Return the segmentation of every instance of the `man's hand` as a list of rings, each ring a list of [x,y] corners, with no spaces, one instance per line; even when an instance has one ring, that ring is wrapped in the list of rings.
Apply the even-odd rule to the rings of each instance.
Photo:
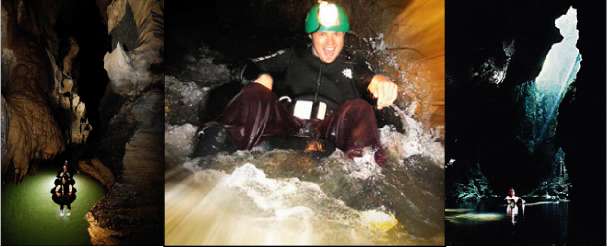
[[[262,74],[253,82],[261,84],[270,90],[272,90],[273,80],[273,79],[270,74],[265,73],[263,74]]]
[[[398,94],[398,86],[387,77],[379,74],[373,77],[370,84],[369,83],[368,90],[370,91],[374,98],[377,98],[377,108],[381,109],[384,107],[392,105],[396,99]]]

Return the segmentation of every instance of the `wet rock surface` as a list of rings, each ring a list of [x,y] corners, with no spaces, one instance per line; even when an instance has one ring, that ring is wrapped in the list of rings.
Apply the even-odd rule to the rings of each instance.
[[[94,178],[102,184],[103,184],[106,189],[110,190],[115,181],[115,178],[111,170],[97,159],[90,160],[80,161],[78,164],[79,171],[80,171]]]
[[[4,111],[9,117],[6,132],[7,151],[2,163],[2,167],[12,165],[12,171],[15,175],[16,181],[21,180],[28,172],[32,160],[47,160],[61,152],[65,146],[62,131],[54,116],[55,112],[50,101],[50,92],[51,84],[49,80],[51,73],[48,63],[48,59],[44,54],[40,45],[33,41],[26,38],[13,36],[10,49],[14,55],[14,63],[10,64],[8,69],[9,78],[3,89]]]
[[[162,191],[156,188],[162,187],[162,153],[161,149],[162,139],[158,131],[144,130],[138,130],[127,145],[124,160],[124,168],[121,175],[113,185],[109,192],[86,216],[90,224],[89,231],[93,244],[141,244],[145,243],[156,244],[162,241],[162,235],[152,233],[162,233],[163,223]]]
[[[2,95],[1,102],[1,114],[0,118],[1,122],[0,121],[1,127],[1,146],[2,144],[1,150],[2,160],[2,164],[4,164],[9,161],[4,157],[7,157],[7,153],[8,149],[6,143],[7,145],[7,134],[9,118],[10,117],[8,114],[6,101]],[[0,174],[4,174],[8,168],[8,166],[6,165],[2,165],[2,173]]]
[[[182,81],[172,76],[165,76],[165,116],[168,122],[179,125],[187,123],[197,125],[201,122],[200,117],[205,115],[207,101],[208,93],[211,87],[204,87],[194,81]]]

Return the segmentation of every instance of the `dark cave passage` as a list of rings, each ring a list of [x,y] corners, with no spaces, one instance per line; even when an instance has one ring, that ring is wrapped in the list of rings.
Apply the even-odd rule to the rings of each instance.
[[[93,128],[88,138],[87,144],[94,146],[100,139],[106,127],[108,119],[102,119],[100,106],[102,98],[106,93],[106,88],[109,81],[106,71],[103,68],[103,58],[106,52],[111,50],[110,38],[107,34],[107,28],[104,24],[104,20],[97,6],[94,2],[68,0],[61,3],[63,7],[59,12],[56,27],[57,34],[60,40],[60,54],[67,54],[69,46],[69,38],[73,37],[78,44],[80,48],[78,55],[73,62],[74,66],[73,70],[72,77],[76,82],[78,91],[82,101],[86,103],[87,109],[87,116]],[[88,147],[75,147],[73,158],[90,158],[94,156],[95,148]]]

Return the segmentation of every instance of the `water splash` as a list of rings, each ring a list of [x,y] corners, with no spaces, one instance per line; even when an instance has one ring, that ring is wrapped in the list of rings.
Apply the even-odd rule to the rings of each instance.
[[[402,122],[405,130],[404,133],[400,133],[390,126],[385,126],[380,129],[380,138],[382,145],[388,149],[392,154],[401,159],[405,159],[415,155],[420,155],[430,157],[435,164],[443,168],[444,162],[444,146],[438,140],[438,136],[437,132],[429,131],[424,128],[421,123],[414,119],[411,112],[405,111],[394,105],[393,108],[398,115]]]
[[[165,143],[165,162],[171,166],[181,164],[186,161],[184,160],[192,153],[194,142],[193,144],[195,134],[197,129],[194,125],[187,123],[182,125],[169,125],[165,126]]]
[[[346,244],[350,243],[365,244],[381,243],[385,241],[386,232],[396,225],[396,219],[390,214],[380,209],[360,211],[347,207],[343,201],[330,197],[323,192],[318,184],[301,181],[296,178],[268,178],[264,172],[249,162],[237,167],[230,173],[209,169],[200,170],[181,183],[167,184],[165,199],[167,203],[165,236],[168,244]],[[210,190],[206,190],[204,185],[216,184]],[[195,199],[188,194],[197,194]],[[177,199],[179,203],[169,203]]]

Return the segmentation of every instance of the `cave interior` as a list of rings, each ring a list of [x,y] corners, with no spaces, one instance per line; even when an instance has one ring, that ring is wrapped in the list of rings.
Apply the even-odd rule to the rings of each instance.
[[[596,21],[604,19],[605,3],[592,3],[585,1],[504,1],[497,3],[480,1],[446,2],[446,106],[446,158],[447,162],[446,179],[447,207],[454,207],[465,198],[477,200],[494,196],[504,197],[508,188],[514,187],[519,195],[527,196],[548,194],[570,200],[567,243],[594,244],[605,242],[605,155],[605,103],[605,47],[604,22]],[[559,86],[560,97],[545,100],[551,92],[540,90],[548,87],[538,77],[544,66],[549,67],[549,53],[552,47],[570,41],[558,29],[554,21],[572,9],[577,12],[577,29],[579,36],[576,45],[580,55],[570,57],[560,54],[562,67],[574,73],[561,73],[560,78],[572,84]]]

